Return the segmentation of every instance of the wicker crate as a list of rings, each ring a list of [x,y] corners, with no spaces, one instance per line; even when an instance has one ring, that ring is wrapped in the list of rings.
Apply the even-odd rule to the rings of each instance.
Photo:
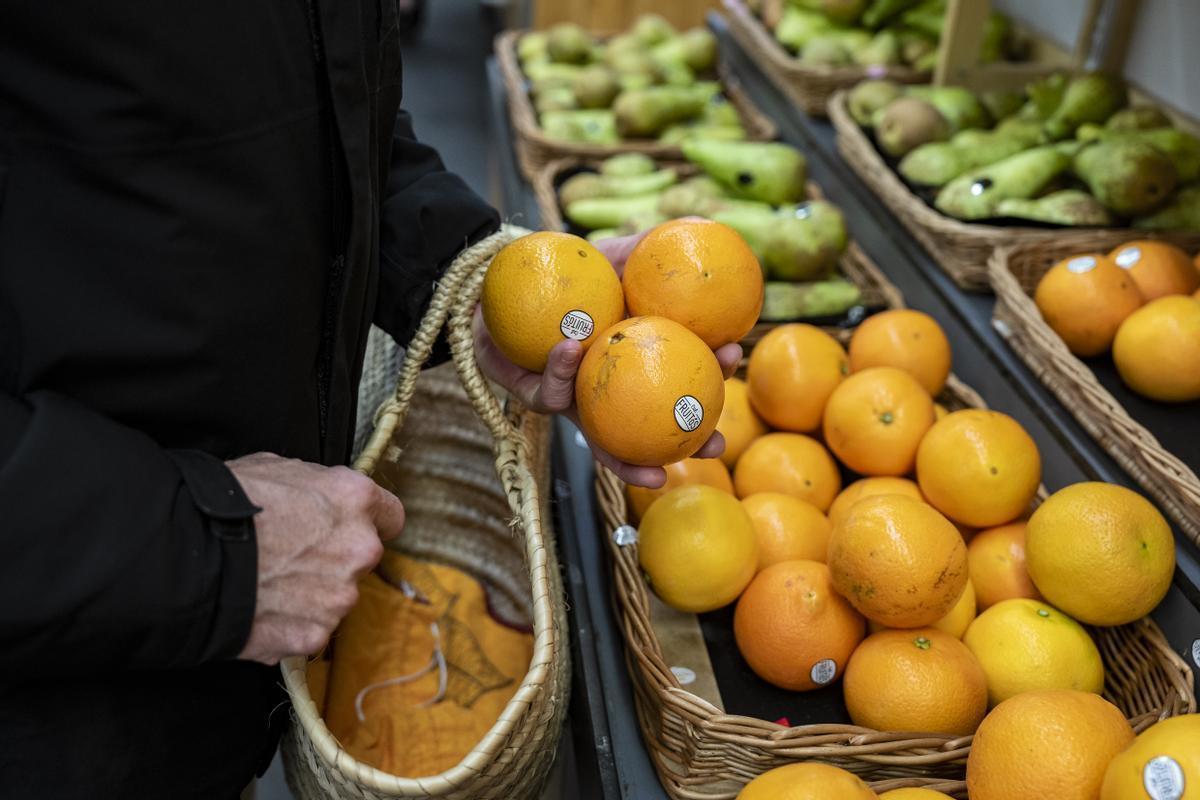
[[[1165,238],[1190,250],[1200,247],[1200,234],[1151,237],[1141,231],[1134,237],[1125,232],[1061,233],[1052,243],[1022,244],[1000,249],[991,257],[988,266],[991,283],[997,297],[994,309],[994,326],[1029,367],[1096,440],[1164,509],[1192,540],[1200,546],[1200,480],[1194,470],[1166,449],[1146,428],[1139,424],[1098,380],[1090,368],[1068,350],[1061,338],[1045,323],[1031,296],[1043,274],[1059,261],[1076,253],[1106,252],[1131,238]]]
[[[782,46],[759,18],[748,8],[743,0],[724,0],[730,33],[743,50],[758,66],[774,85],[799,108],[809,115],[823,117],[827,115],[827,103],[835,92],[850,88],[867,78],[883,78],[902,83],[928,83],[932,76],[932,71],[918,71],[906,66],[859,67],[811,65],[802,63]]]
[[[846,161],[879,198],[887,205],[902,223],[961,288],[973,291],[989,290],[987,262],[997,248],[1018,244],[1051,243],[1070,235],[1114,234],[1119,239],[1140,238],[1144,232],[1126,228],[1039,228],[968,223],[943,215],[918,197],[883,159],[868,136],[852,118],[846,108],[846,92],[839,92],[829,101],[829,114],[836,131],[838,148]]]
[[[857,244],[852,241],[839,262],[839,272],[858,287],[862,295],[861,306],[868,309],[900,308],[904,305],[901,293]],[[568,230],[558,199],[557,187],[563,178],[581,169],[598,169],[599,160],[561,159],[549,163],[539,170],[531,182],[536,199],[543,230]],[[742,341],[743,347],[749,349],[770,330],[782,323],[760,321]],[[853,329],[844,326],[826,326],[825,330],[845,344]],[[697,174],[697,168],[687,162],[670,162],[683,176]],[[820,187],[811,181],[808,186],[809,197],[822,198]]]
[[[662,646],[651,621],[649,589],[639,567],[636,537],[631,528],[622,481],[598,464],[597,493],[613,566],[615,602],[629,667],[642,735],[665,790],[675,800],[733,800],[744,783],[772,768],[799,761],[815,760],[838,766],[858,774],[878,792],[917,785],[966,799],[965,766],[973,736],[877,731],[847,724],[814,724],[791,727],[751,717],[729,714],[684,688],[665,659]],[[1139,732],[1160,719],[1197,710],[1191,670],[1173,650],[1155,623],[1147,618],[1121,627],[1089,629],[1103,657],[1107,676],[1105,697],[1117,705]],[[952,409],[985,406],[980,396],[952,375],[938,401]]]
[[[604,158],[623,152],[639,152],[658,158],[682,159],[682,153],[677,145],[663,144],[653,140],[632,140],[613,145],[601,145],[567,142],[547,138],[543,133],[527,90],[527,83],[517,56],[517,41],[527,31],[516,30],[501,33],[495,40],[496,59],[505,83],[510,120],[516,139],[515,144],[518,162],[527,179],[532,180],[540,168],[550,161],[565,157],[586,158]],[[759,110],[727,71],[719,69],[718,73],[724,95],[737,110],[748,139],[764,141],[777,138],[776,124]]]

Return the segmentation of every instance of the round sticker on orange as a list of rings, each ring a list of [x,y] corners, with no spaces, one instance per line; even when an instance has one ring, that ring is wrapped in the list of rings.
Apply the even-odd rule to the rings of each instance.
[[[810,676],[813,682],[819,685],[824,685],[829,683],[836,677],[837,671],[837,666],[835,661],[831,659],[824,659],[815,663],[810,670]]]
[[[702,424],[704,413],[703,407],[697,399],[690,395],[684,395],[678,399],[674,407],[674,416],[679,427],[686,432],[694,431]]]
[[[595,327],[593,318],[585,312],[580,310],[571,310],[564,315],[560,323],[560,331],[565,337],[579,341],[585,340],[592,335]]]
[[[1133,246],[1121,250],[1114,259],[1118,266],[1126,269],[1130,269],[1138,263],[1142,254],[1139,247]]]
[[[1081,274],[1088,272],[1096,268],[1097,262],[1095,258],[1091,256],[1082,256],[1071,259],[1067,262],[1066,267],[1070,272]]]

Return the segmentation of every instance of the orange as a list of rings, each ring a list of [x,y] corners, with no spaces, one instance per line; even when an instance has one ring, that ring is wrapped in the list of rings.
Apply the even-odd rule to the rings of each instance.
[[[1030,518],[1026,534],[1027,565],[1030,577],[1046,599],[1080,621],[1094,625],[1122,625],[1149,614],[1167,594],[1174,573],[1175,547],[1171,529],[1159,510],[1138,493],[1121,486],[1098,482],[1081,482],[1060,490],[1047,499]]]
[[[613,325],[585,354],[576,377],[576,400],[580,426],[588,439],[623,461],[641,465],[657,466],[682,460],[694,454],[712,435],[722,410],[724,393],[724,375],[713,351],[686,328],[670,320],[656,317],[634,317]]]
[[[904,731],[967,735],[975,731],[987,711],[987,686],[984,671],[970,650],[953,636],[932,628],[889,630],[870,635],[855,651],[846,669],[843,688],[847,709],[855,725],[883,731]]]
[[[695,333],[711,348],[738,341],[750,331],[758,319],[764,296],[763,271],[752,250],[736,231],[724,224],[707,220],[688,218],[666,222],[650,230],[630,253],[625,263],[622,282],[630,315],[664,317],[680,323]]]
[[[483,283],[481,301],[484,322],[499,350],[511,361],[528,370],[543,372],[552,346],[568,338],[580,341],[585,349],[595,342],[599,335],[624,317],[624,299],[620,282],[610,262],[590,243],[580,237],[565,233],[545,231],[529,234],[506,245],[492,260]]]
[[[1025,548],[1026,524],[1023,520],[979,532],[968,542],[968,567],[971,580],[975,588],[978,605],[980,612],[1004,600],[1016,598],[1040,599],[1040,595],[1028,574]]]
[[[841,675],[851,655],[863,638],[865,621],[834,589],[827,566],[815,561],[797,560],[777,563],[758,573],[739,599],[734,616],[734,634],[739,651],[753,671],[764,680],[778,687],[795,691],[813,690],[829,684]]]
[[[883,800],[954,800],[948,795],[934,790],[916,787],[891,790],[878,795]]]
[[[994,705],[1023,692],[1042,689],[1072,689],[1100,694],[1104,685],[1104,670],[1100,653],[1087,631],[1077,622],[1053,607],[1041,601],[1018,598],[1000,602],[981,614],[969,626],[963,640],[980,661],[987,676],[990,702]]]
[[[1025,511],[1036,494],[1041,478],[1041,462],[1036,444],[1019,423],[1003,413],[980,409],[965,409],[951,413],[931,427],[918,448],[916,466],[918,483],[923,493],[931,504],[956,522],[978,528],[993,527],[1013,520]]]
[[[778,492],[789,494],[811,503],[823,512],[827,511],[841,487],[841,478],[836,464],[824,446],[810,437],[789,433],[772,433],[755,440],[739,459],[734,472],[734,484],[737,495],[744,498],[759,492]]]
[[[848,359],[844,349],[833,337],[816,327],[805,324],[788,324],[777,327],[764,336],[752,350],[747,368],[750,402],[762,418],[774,428],[801,433],[816,431],[820,426],[825,405],[831,393],[849,372]]]
[[[958,639],[962,639],[971,622],[975,619],[977,609],[975,592],[970,580],[968,579],[966,586],[958,601],[948,613],[929,627],[931,627],[953,636]],[[868,620],[868,633],[874,633],[889,629],[872,620]]]
[[[736,599],[754,576],[757,564],[757,543],[753,525],[739,501],[730,494],[708,486],[694,485],[673,490],[651,505],[638,529],[638,561],[656,593],[667,605],[682,611],[699,613],[723,607]]]
[[[831,534],[828,563],[835,587],[865,616],[888,627],[909,628],[928,626],[945,616],[959,600],[967,581],[966,547],[957,529],[929,504],[901,495],[880,495],[859,500]]]
[[[703,484],[733,494],[733,483],[728,470],[720,461],[713,459],[688,458],[672,464],[665,465],[666,481],[662,487],[653,489],[632,485],[626,485],[626,493],[634,522],[640,520],[655,500],[673,489],[688,485]]]
[[[1188,295],[1200,289],[1200,274],[1192,261],[1182,249],[1170,243],[1153,240],[1138,240],[1123,244],[1108,255],[1118,266],[1127,270],[1146,302],[1168,295]]]
[[[802,762],[775,768],[759,776],[746,785],[737,796],[737,800],[874,800],[877,796],[861,779],[846,770],[816,762]]]
[[[1099,798],[1103,800],[1151,800],[1155,797],[1182,800],[1200,800],[1200,714],[1191,713],[1157,722],[1138,736],[1133,743],[1112,760],[1106,770]]]
[[[894,367],[873,367],[851,375],[834,390],[827,403],[823,419],[824,438],[830,449],[850,469],[865,475],[899,476],[912,471],[918,446],[934,419],[932,400],[920,383],[908,373]]]
[[[854,332],[848,347],[850,367],[854,373],[871,367],[886,366],[899,368],[911,374],[931,396],[936,396],[944,386],[951,368],[951,349],[946,335],[935,320],[923,312],[907,309],[895,309],[882,312],[867,318]]]
[[[1062,339],[1072,353],[1083,356],[1097,355],[1108,350],[1121,322],[1142,305],[1143,299],[1132,277],[1108,258],[1099,254],[1077,256],[1061,261],[1043,275],[1035,291],[1034,300],[1045,321]]]
[[[1128,317],[1118,331],[1113,346],[1113,358],[1122,379],[1131,389],[1147,397],[1164,402],[1183,402],[1200,399],[1200,302],[1188,296],[1169,296],[1152,301]]]
[[[1095,694],[1068,690],[1027,692],[1001,703],[984,720],[975,735],[967,763],[967,789],[971,800],[1015,800],[1019,798],[1065,800],[1096,800],[1109,762],[1134,739],[1133,731],[1118,708]]]
[[[728,378],[725,383],[725,402],[717,426],[717,431],[723,434],[725,441],[725,449],[721,459],[728,468],[733,468],[737,460],[752,441],[767,433],[768,429],[750,405],[748,385],[739,378]]]
[[[839,523],[854,504],[863,498],[883,494],[902,494],[924,502],[924,498],[915,482],[907,478],[887,477],[866,477],[853,482],[839,493],[829,508],[828,515],[830,522],[835,525]]]
[[[782,561],[801,560],[825,562],[831,525],[824,514],[810,503],[790,495],[772,492],[748,495],[742,502],[754,525],[758,542],[758,570]]]

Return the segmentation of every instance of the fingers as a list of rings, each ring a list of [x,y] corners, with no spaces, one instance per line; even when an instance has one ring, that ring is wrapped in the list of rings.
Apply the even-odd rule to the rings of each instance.
[[[559,413],[565,411],[574,403],[575,378],[582,356],[582,347],[578,341],[566,340],[556,345],[550,352],[546,370],[540,380],[534,401],[530,406],[543,413]]]
[[[693,457],[698,458],[718,458],[724,453],[726,444],[724,437],[720,432],[714,432],[713,434],[699,450],[695,453]]]
[[[743,357],[743,351],[739,343],[731,343],[722,346],[717,349],[715,353],[723,371],[725,377],[729,378],[734,376]]]
[[[650,467],[633,465],[623,462],[593,444],[591,448],[596,460],[614,472],[620,480],[626,483],[651,489],[661,488],[666,482],[666,471],[660,467]]]
[[[614,237],[601,240],[595,243],[596,248],[609,260],[618,276],[622,276],[626,260],[631,252],[649,231],[644,231],[630,236]]]
[[[402,533],[406,519],[405,512],[402,502],[393,494],[385,489],[377,486],[376,501],[372,508],[373,518],[379,537],[382,541],[388,541],[397,537]]]

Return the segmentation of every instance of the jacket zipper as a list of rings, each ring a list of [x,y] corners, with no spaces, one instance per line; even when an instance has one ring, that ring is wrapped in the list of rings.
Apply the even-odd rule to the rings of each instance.
[[[346,269],[346,212],[342,178],[340,138],[338,134],[331,86],[325,63],[317,0],[307,0],[310,36],[314,60],[321,77],[321,91],[327,110],[324,116],[328,143],[333,224],[333,241],[336,253],[330,264],[322,316],[322,323],[317,368],[320,443],[323,452],[328,438],[337,325]]]

